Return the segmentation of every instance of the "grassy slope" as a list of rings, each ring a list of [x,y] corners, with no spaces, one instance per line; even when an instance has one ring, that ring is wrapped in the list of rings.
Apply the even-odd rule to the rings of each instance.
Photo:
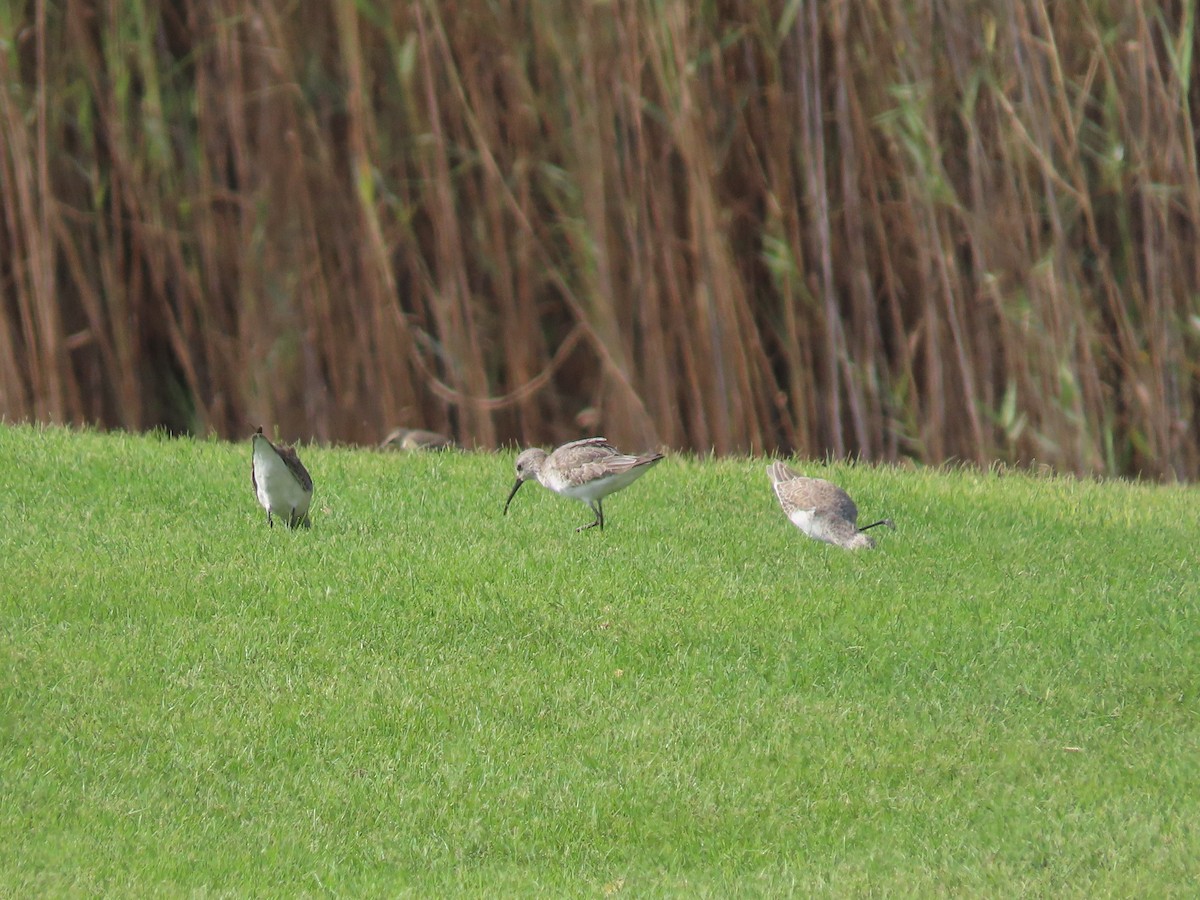
[[[1200,739],[1195,686],[1200,664],[1195,489],[950,472],[833,467],[868,518],[892,514],[899,526],[875,553],[854,555],[806,540],[782,518],[759,461],[669,460],[607,504],[608,530],[574,534],[590,513],[529,484],[502,519],[512,455],[391,455],[305,448],[317,488],[312,532],[269,531],[248,487],[249,446],[0,426],[2,592],[0,598],[0,784],[0,893],[352,892],[689,893],[886,890],[904,893],[1158,893],[1193,876],[1200,853]]]

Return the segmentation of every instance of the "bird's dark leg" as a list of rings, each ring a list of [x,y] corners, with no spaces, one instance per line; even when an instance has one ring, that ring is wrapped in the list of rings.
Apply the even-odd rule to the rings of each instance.
[[[594,504],[589,501],[588,506],[596,515],[596,519],[592,522],[580,527],[576,529],[577,533],[594,527],[598,525],[603,529],[603,522],[602,507],[599,507],[599,501]]]
[[[268,525],[273,528],[273,520],[272,515],[270,509],[267,510],[268,516]]]

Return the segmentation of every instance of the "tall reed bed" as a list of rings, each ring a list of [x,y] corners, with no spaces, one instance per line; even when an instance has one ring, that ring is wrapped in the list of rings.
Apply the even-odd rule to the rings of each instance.
[[[1194,2],[705,2],[330,2],[128,0],[117,5],[37,0],[0,9],[0,292],[0,415],[239,436],[261,421],[291,437],[370,443],[396,423],[447,429],[468,445],[557,441],[595,430],[627,445],[664,445],[725,453],[779,449],[810,455],[1047,463],[1067,471],[1194,479],[1200,475],[1200,180],[1197,165]]]

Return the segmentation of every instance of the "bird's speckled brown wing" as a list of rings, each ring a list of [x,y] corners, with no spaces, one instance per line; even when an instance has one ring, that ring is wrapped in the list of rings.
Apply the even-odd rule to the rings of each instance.
[[[559,447],[551,456],[549,462],[560,469],[571,484],[580,485],[609,476],[621,474],[635,468],[655,462],[664,457],[660,454],[634,455],[622,453],[601,437],[573,441]]]
[[[311,476],[299,459],[295,450],[288,446],[276,446],[275,450],[306,493],[311,493],[313,488]]]
[[[855,503],[843,489],[823,479],[801,476],[780,461],[776,461],[768,469],[775,493],[784,511],[790,518],[795,510],[820,510],[846,520],[852,526],[856,525],[858,512]]]

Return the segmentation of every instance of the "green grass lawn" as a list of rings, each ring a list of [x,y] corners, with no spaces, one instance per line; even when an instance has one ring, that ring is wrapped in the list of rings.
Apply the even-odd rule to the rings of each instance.
[[[574,532],[592,513],[530,483],[501,517],[515,454],[394,454],[301,447],[316,486],[311,531],[269,528],[250,488],[250,445],[0,425],[0,835],[0,895],[746,896],[796,894],[1158,896],[1200,889],[1200,633],[1197,489],[973,472],[796,464],[840,483],[857,499],[864,521],[894,517],[877,550],[854,554],[806,539],[778,509],[761,461],[670,458],[606,504],[606,531]]]

